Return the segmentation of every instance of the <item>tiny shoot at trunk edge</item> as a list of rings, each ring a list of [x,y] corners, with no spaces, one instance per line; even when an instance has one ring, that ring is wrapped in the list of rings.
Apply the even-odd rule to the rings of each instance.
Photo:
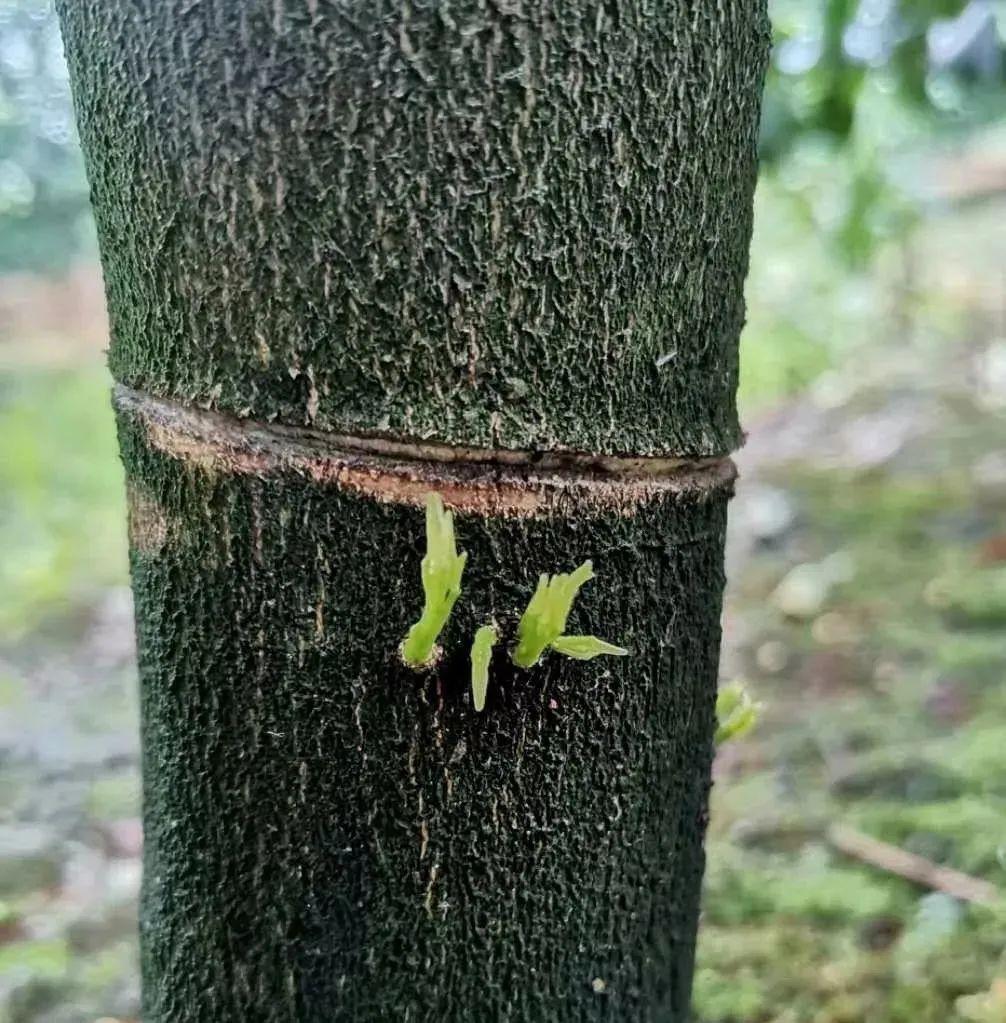
[[[714,738],[715,743],[719,745],[749,732],[757,722],[762,706],[753,700],[745,685],[738,681],[725,686],[717,695],[716,706],[716,713],[718,724]]]

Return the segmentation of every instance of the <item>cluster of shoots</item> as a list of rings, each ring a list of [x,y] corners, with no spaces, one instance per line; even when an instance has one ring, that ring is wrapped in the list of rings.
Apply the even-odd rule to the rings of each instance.
[[[435,663],[439,655],[438,639],[461,592],[461,580],[467,556],[457,551],[452,514],[446,510],[439,495],[429,494],[426,505],[426,529],[427,551],[422,561],[421,574],[425,600],[421,617],[410,629],[400,649],[403,661],[411,667],[420,669]],[[565,635],[565,628],[574,602],[581,587],[594,577],[591,561],[586,561],[571,573],[540,576],[535,591],[518,623],[516,647],[510,653],[515,666],[526,669],[535,666],[549,649],[573,659],[589,660],[600,655],[625,656],[628,650],[590,635]],[[485,706],[493,648],[500,637],[495,625],[484,625],[476,631],[471,650],[471,682],[474,708],[481,712]]]
[[[737,681],[721,689],[717,695],[716,710],[718,725],[715,735],[715,743],[720,744],[743,735],[750,731],[757,722],[761,708],[761,704],[754,702],[743,682]]]
[[[541,574],[536,589],[518,624],[518,642],[512,656],[515,664],[522,668],[529,668],[537,664],[544,652],[549,649],[576,659],[587,660],[602,654],[624,656],[629,651],[593,636],[565,635],[565,627],[575,599],[581,587],[594,577],[592,562],[586,561],[572,573],[551,575]]]

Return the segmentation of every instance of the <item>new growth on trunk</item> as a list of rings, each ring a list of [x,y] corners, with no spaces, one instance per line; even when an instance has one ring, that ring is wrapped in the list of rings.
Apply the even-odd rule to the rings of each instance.
[[[739,431],[734,401],[754,181],[760,88],[769,44],[764,0],[403,3],[329,0],[58,0],[100,242],[112,335],[110,361],[128,495],[140,673],[145,843],[140,935],[145,1023],[504,1023],[685,1023],[688,1013],[714,732],[724,527]]]

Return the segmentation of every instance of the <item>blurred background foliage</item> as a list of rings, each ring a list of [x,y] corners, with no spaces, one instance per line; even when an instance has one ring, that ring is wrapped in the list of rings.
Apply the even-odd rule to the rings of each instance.
[[[987,0],[826,0],[770,0],[775,45],[765,93],[761,145],[763,174],[790,197],[810,228],[825,235],[839,257],[856,267],[868,262],[881,243],[904,234],[918,215],[918,204],[925,199],[924,184],[912,175],[911,156],[930,149],[936,139],[964,139],[978,126],[1002,113],[1003,43],[996,7],[1006,7]]]
[[[64,272],[73,260],[94,251],[86,181],[75,132],[69,85],[57,20],[49,0],[0,0],[0,273],[15,270]]]
[[[993,147],[1006,145],[1002,124],[1004,104],[1003,50],[1006,43],[1006,3],[977,0],[769,0],[775,44],[763,102],[762,163],[753,251],[750,320],[743,342],[741,397],[749,406],[795,392],[874,333],[876,320],[890,311],[875,273],[883,255],[904,256],[899,247],[922,218],[938,214],[966,184],[940,180],[935,154],[961,151],[985,130]]]
[[[1006,1023],[1006,914],[1001,906],[970,905],[839,853],[829,838],[834,822],[1006,888],[1006,794],[1001,756],[1006,740],[1006,587],[1006,0],[769,0],[776,43],[765,98],[747,324],[742,340],[741,404],[750,435],[732,516],[724,629],[723,679],[744,679],[767,708],[755,734],[725,745],[717,759],[695,1003],[701,1023]],[[83,1023],[137,1018],[135,913],[141,841],[131,610],[126,576],[124,503],[102,355],[106,331],[86,187],[55,16],[48,0],[0,0],[0,1023]]]

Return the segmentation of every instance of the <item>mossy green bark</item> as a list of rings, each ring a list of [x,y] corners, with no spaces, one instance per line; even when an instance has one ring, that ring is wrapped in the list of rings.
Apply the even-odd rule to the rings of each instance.
[[[759,90],[768,44],[763,0],[524,3],[291,0],[59,0],[106,276],[115,378],[138,391],[119,407],[120,434],[130,493],[132,562],[140,649],[146,844],[141,939],[146,1023],[577,1023],[594,1020],[682,1023],[687,1019],[712,748],[727,473],[663,488],[616,476],[599,489],[570,469],[536,477],[532,466],[452,468],[459,546],[469,554],[461,596],[441,640],[446,656],[427,672],[406,670],[396,651],[422,605],[423,510],[376,459],[358,458],[349,475],[311,469],[326,440],[312,434],[299,461],[282,455],[293,434],[261,426],[268,421],[396,441],[619,455],[724,456],[739,439],[733,401],[750,221]],[[531,670],[516,669],[507,652],[540,572],[569,571],[589,557],[597,574],[578,600],[569,628],[626,645],[630,656],[583,662],[548,654]],[[178,424],[145,416],[146,395],[260,421],[251,449],[235,455],[243,426],[230,424],[215,456],[212,438],[170,440]],[[474,629],[492,619],[500,626],[485,711],[471,707],[469,651]],[[416,461],[410,486],[435,485],[443,468]]]
[[[138,389],[252,416],[346,432],[428,437],[455,444],[639,454],[722,454],[739,442],[734,398],[751,214],[760,87],[769,43],[763,0],[630,0],[404,2],[329,0],[61,0],[60,7],[105,270],[116,378]]]
[[[441,640],[447,654],[436,670],[417,674],[400,664],[397,648],[423,600],[418,567],[425,545],[422,507],[379,503],[289,472],[262,478],[220,474],[152,449],[132,413],[122,414],[119,429],[132,488],[132,563],[140,641],[146,833],[143,927],[144,1018],[148,1023],[224,1021],[279,1023],[377,1023],[383,1021],[558,1023],[611,1020],[685,1023],[691,977],[712,744],[726,489],[654,497],[630,516],[611,511],[531,518],[456,514],[459,546],[469,552],[462,597]],[[578,632],[616,633],[631,656],[582,662],[548,653],[534,670],[516,670],[509,659],[517,621],[542,569],[569,568],[589,551],[598,576],[579,597],[569,625]],[[476,628],[493,615],[509,639],[495,648],[486,708],[478,714],[471,703],[469,649]]]

